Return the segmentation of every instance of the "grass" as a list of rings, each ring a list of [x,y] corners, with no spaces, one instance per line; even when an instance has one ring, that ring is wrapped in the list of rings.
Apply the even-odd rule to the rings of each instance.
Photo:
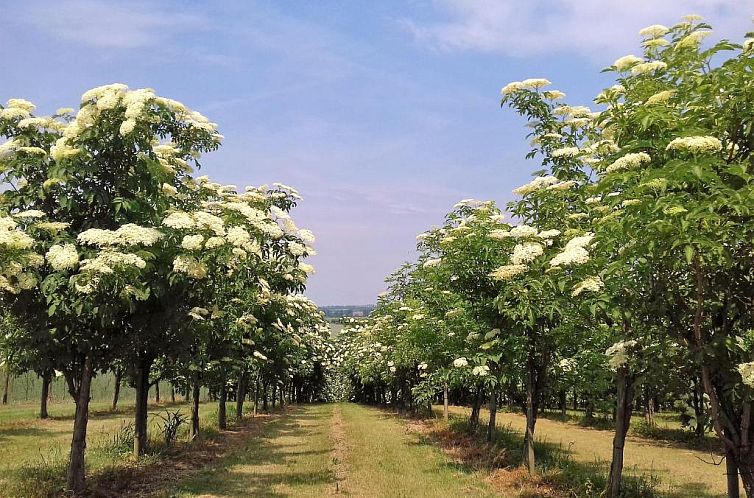
[[[690,498],[726,496],[725,465],[712,465],[711,451],[693,450],[670,442],[651,440],[630,434],[625,450],[625,466],[627,475],[639,478],[660,479],[655,488],[662,496]],[[582,427],[576,422],[564,422],[543,418],[538,420],[536,428],[537,437],[542,444],[563,448],[567,453],[568,459],[583,468],[573,465],[569,470],[573,473],[588,473],[586,466],[591,467],[595,475],[606,475],[612,451],[612,432]],[[513,413],[498,413],[497,426],[515,435],[515,441],[520,441],[525,427],[525,419],[522,415]],[[465,417],[470,412],[467,408],[451,407],[451,413]],[[573,485],[577,476],[566,473],[561,477],[567,482],[570,478]],[[487,413],[483,410],[481,419],[486,423]],[[715,462],[720,461],[716,455]]]

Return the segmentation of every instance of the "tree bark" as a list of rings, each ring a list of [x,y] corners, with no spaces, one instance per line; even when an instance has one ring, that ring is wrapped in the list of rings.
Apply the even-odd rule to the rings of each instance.
[[[193,378],[192,395],[191,424],[190,422],[190,439],[195,440],[199,434],[199,416],[200,386],[198,373],[195,373]]]
[[[489,418],[486,438],[487,442],[491,442],[493,439],[496,426],[497,400],[497,394],[494,390],[490,393],[489,406]]]
[[[624,365],[618,368],[617,377],[617,395],[615,425],[615,433],[613,441],[612,459],[607,488],[606,493],[606,498],[617,498],[621,495],[622,479],[622,475],[624,464],[624,449],[626,436],[629,426],[632,413],[632,406],[634,390],[634,381],[629,372],[628,367]]]
[[[247,374],[244,370],[239,376],[237,389],[236,396],[236,420],[241,421],[243,417],[243,408],[246,395],[247,385]]]
[[[256,417],[258,412],[259,390],[259,375],[257,374],[255,378],[254,398],[253,409],[253,417]]]
[[[115,381],[113,398],[112,402],[111,411],[116,411],[119,398],[121,383],[122,382],[123,370],[118,368],[115,373]]]
[[[136,392],[134,426],[134,439],[133,454],[136,458],[142,455],[146,452],[148,440],[148,407],[149,385],[149,376],[152,360],[140,359],[136,361],[135,378],[135,388]]]
[[[9,366],[6,364],[5,374],[4,387],[2,399],[2,405],[8,405],[9,389],[10,379],[11,375]]]
[[[85,458],[86,440],[91,384],[93,373],[93,367],[91,357],[87,355],[84,362],[78,387],[78,391],[75,399],[76,405],[72,440],[67,478],[68,488],[76,495],[83,495],[86,487],[85,478]]]
[[[45,371],[42,376],[42,383],[40,405],[40,419],[45,419],[49,418],[48,409],[48,405],[49,391],[52,378],[52,372],[48,371]]]
[[[477,390],[472,406],[472,410],[469,421],[470,426],[474,428],[478,426],[479,422],[480,412],[484,394],[483,392],[483,388],[480,386]]]
[[[527,373],[526,388],[526,428],[524,444],[524,461],[530,474],[536,474],[534,444],[534,439],[536,420],[536,402],[535,373],[531,367]]]
[[[157,380],[157,381],[155,384],[155,403],[158,404],[159,404],[161,400],[160,393],[160,387],[159,380]]]
[[[728,498],[740,498],[740,494],[738,472],[738,462],[735,453],[730,449],[726,447],[726,466],[727,494]]]
[[[176,393],[174,384],[171,382],[170,386],[171,386],[170,394],[171,398],[171,403],[175,403],[176,401]]]
[[[221,380],[221,385],[219,389],[218,410],[218,428],[221,430],[225,430],[227,427],[226,402],[227,402],[227,389],[226,384],[224,376]]]
[[[449,417],[449,391],[448,384],[445,382],[443,390],[443,417],[445,422],[447,422]]]
[[[566,390],[562,389],[559,394],[559,402],[561,414],[564,418],[566,416],[567,412],[567,399]]]

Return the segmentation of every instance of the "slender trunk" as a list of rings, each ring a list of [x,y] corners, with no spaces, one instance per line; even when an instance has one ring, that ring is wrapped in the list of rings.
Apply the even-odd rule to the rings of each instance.
[[[83,495],[86,487],[85,480],[85,460],[86,438],[88,419],[91,384],[93,373],[93,367],[91,357],[87,355],[84,362],[75,399],[76,403],[74,423],[67,479],[68,488],[76,495]]]
[[[475,398],[472,405],[472,410],[469,421],[469,424],[474,428],[478,427],[481,407],[483,400],[484,393],[483,392],[483,388],[480,386],[477,390]]]
[[[133,454],[136,458],[142,455],[146,452],[148,439],[148,407],[149,385],[149,374],[152,360],[140,359],[136,361],[135,376],[135,388],[136,392],[134,424],[134,435]]]
[[[272,409],[274,410],[276,406],[277,394],[277,383],[272,384],[271,400],[272,404]]]
[[[176,401],[176,395],[175,386],[174,386],[171,381],[170,387],[171,385],[170,397],[171,395],[171,403],[175,403]]]
[[[447,422],[449,417],[449,391],[448,384],[445,382],[443,390],[443,417],[445,422]]]
[[[227,389],[226,384],[224,376],[221,381],[221,384],[219,392],[218,409],[218,426],[220,430],[225,430],[227,427],[226,404],[227,400]]]
[[[42,384],[40,404],[40,419],[45,419],[49,418],[48,411],[48,405],[49,391],[52,378],[52,372],[46,370],[42,376]]]
[[[256,417],[258,412],[259,391],[259,387],[260,383],[259,380],[259,376],[258,374],[255,378],[254,398],[253,409],[253,417]]]
[[[123,371],[122,369],[118,368],[115,373],[115,381],[113,398],[112,402],[111,411],[116,411],[119,398],[120,391],[122,379]]]
[[[262,407],[265,412],[269,411],[268,410],[268,383],[269,382],[265,381],[262,384]]]
[[[191,424],[190,422],[190,439],[195,440],[199,434],[199,412],[200,390],[199,374],[195,373],[193,378],[192,395]]]
[[[694,410],[696,422],[695,431],[696,436],[701,437],[703,436],[706,430],[706,421],[704,416],[703,397],[703,393],[698,379],[695,375],[693,379],[693,385],[692,402]]]
[[[606,498],[617,498],[621,496],[622,476],[624,464],[624,449],[626,436],[629,426],[632,413],[633,391],[633,381],[626,365],[619,367],[617,374],[617,395],[615,425],[615,433],[613,441],[612,459],[607,488],[606,493]]]
[[[237,421],[241,421],[243,417],[243,407],[246,395],[247,383],[247,374],[244,370],[239,376],[237,389],[236,396],[236,417]]]
[[[726,447],[726,467],[727,489],[727,494],[728,498],[739,498],[740,494],[738,472],[739,465],[735,453],[730,449]]]
[[[643,390],[644,406],[644,414],[646,423],[650,427],[654,427],[655,423],[654,416],[654,400],[653,400],[649,390],[649,386],[645,385]]]
[[[160,397],[160,386],[159,379],[155,384],[155,403],[158,404],[159,404],[161,400]]]
[[[536,471],[535,462],[534,439],[536,420],[536,405],[535,378],[534,380],[535,373],[531,367],[527,374],[526,389],[526,428],[524,444],[524,461],[530,474],[534,474]]]
[[[4,387],[2,399],[2,404],[7,406],[8,402],[9,389],[10,379],[11,375],[9,366],[6,365],[5,374]]]
[[[487,442],[491,442],[493,439],[496,426],[497,400],[497,394],[494,390],[490,393],[489,406],[489,418],[486,438]]]

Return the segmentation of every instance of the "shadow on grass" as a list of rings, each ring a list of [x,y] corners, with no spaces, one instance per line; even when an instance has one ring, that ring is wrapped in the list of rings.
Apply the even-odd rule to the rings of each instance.
[[[524,434],[508,425],[496,427],[492,442],[485,442],[486,425],[471,427],[466,417],[451,415],[448,424],[437,422],[427,424],[430,430],[422,429],[422,437],[413,444],[428,444],[440,446],[451,459],[446,465],[465,473],[484,471],[491,473],[493,483],[500,468],[510,473],[503,480],[517,479],[519,487],[529,478],[520,467],[523,457],[523,446]],[[543,485],[552,487],[556,496],[559,491],[582,498],[599,498],[606,486],[610,462],[599,460],[588,462],[575,461],[569,447],[539,439],[535,443],[535,452],[540,475],[532,481],[536,487]],[[673,491],[667,491],[661,488],[660,479],[653,468],[641,468],[633,466],[624,468],[623,498],[679,498],[683,497],[710,498],[718,496],[708,490],[706,482],[688,482],[674,487]],[[544,493],[533,496],[552,496]],[[395,416],[389,413],[384,416]]]

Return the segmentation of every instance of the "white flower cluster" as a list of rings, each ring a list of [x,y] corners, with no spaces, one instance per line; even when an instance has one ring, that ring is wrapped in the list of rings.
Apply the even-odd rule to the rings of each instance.
[[[468,366],[468,362],[466,358],[465,357],[461,357],[456,359],[453,361],[453,366],[456,368],[462,368]]]
[[[604,283],[598,275],[593,277],[589,277],[582,281],[573,288],[572,293],[572,297],[576,297],[584,292],[598,292],[604,288]]]
[[[626,365],[628,361],[630,350],[638,343],[634,340],[629,340],[625,341],[619,341],[608,348],[605,353],[608,358],[608,364],[612,370],[616,370],[620,367]]]
[[[65,244],[61,245],[52,245],[45,256],[46,260],[54,270],[59,271],[71,269],[78,265],[79,257],[77,250],[73,244]]]
[[[535,178],[530,182],[513,190],[513,193],[519,195],[524,196],[531,193],[558,183],[559,181],[556,177],[552,176],[540,176]]]
[[[524,265],[533,261],[544,253],[544,247],[540,244],[536,242],[525,242],[515,246],[511,258],[511,263],[514,265]]]
[[[115,230],[110,230],[94,228],[86,230],[78,235],[77,239],[79,243],[87,245],[100,246],[135,246],[139,245],[147,247],[152,246],[162,239],[163,235],[159,230],[149,227],[144,227],[134,224],[129,223],[122,226]]]
[[[644,28],[639,31],[640,36],[651,39],[662,37],[670,31],[669,28],[663,25],[656,24]]]
[[[572,238],[566,245],[563,250],[550,261],[550,265],[553,267],[576,265],[586,263],[589,259],[589,254],[586,248],[591,242],[594,236],[591,232],[584,235]]]
[[[511,82],[502,88],[500,92],[502,96],[507,96],[522,90],[535,90],[551,84],[551,82],[546,79],[540,78],[532,78],[521,81],[517,81]]]
[[[179,255],[175,257],[173,264],[173,270],[178,273],[182,273],[193,279],[200,280],[206,278],[207,274],[207,267],[195,258],[188,255]]]
[[[750,362],[746,363],[738,364],[737,369],[742,378],[742,381],[746,386],[754,388],[754,362]]]
[[[716,153],[722,150],[722,144],[720,140],[711,136],[690,136],[688,137],[681,137],[673,139],[667,146],[665,150],[672,151],[680,151],[689,152],[695,154],[711,154]]]
[[[27,234],[19,230],[16,230],[17,224],[11,217],[0,217],[0,245],[11,250],[25,250],[31,248],[35,241]]]
[[[442,262],[442,258],[436,258],[434,259],[429,259],[424,262],[422,266],[424,268],[430,268],[439,266]]]
[[[489,275],[493,280],[500,281],[506,281],[520,274],[525,272],[528,268],[526,265],[518,264],[519,265],[514,264],[510,265],[506,265],[499,267],[491,272]]]
[[[474,376],[481,377],[489,375],[490,371],[489,367],[486,365],[482,365],[478,366],[475,366],[472,370],[472,375]]]
[[[617,70],[622,72],[626,71],[636,64],[641,63],[642,59],[634,55],[627,55],[622,57],[621,57],[614,62],[613,65]]]
[[[643,164],[649,163],[651,161],[651,157],[647,154],[643,152],[637,153],[629,153],[617,159],[604,170],[608,173],[629,170],[637,168]]]

